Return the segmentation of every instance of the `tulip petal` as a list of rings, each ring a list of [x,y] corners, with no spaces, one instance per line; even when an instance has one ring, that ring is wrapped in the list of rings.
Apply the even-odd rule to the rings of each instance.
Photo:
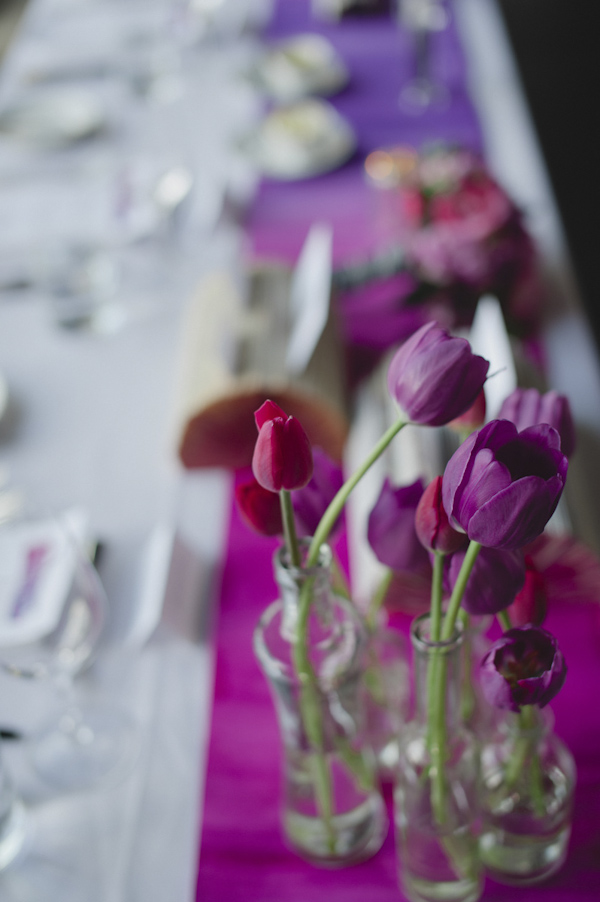
[[[488,547],[483,547],[478,554],[472,571],[469,577],[461,603],[464,609],[472,615],[493,615],[506,608],[513,602],[517,593],[522,589],[525,582],[525,561],[522,552]],[[448,576],[451,588],[455,585],[465,554],[460,552],[451,557]]]
[[[535,476],[530,476],[514,482],[496,494],[469,518],[467,533],[470,538],[485,546],[512,549],[521,548],[540,535],[557,505],[563,486],[562,480],[558,477],[548,481]]]
[[[387,478],[369,517],[367,533],[369,543],[379,561],[397,572],[421,573],[430,571],[428,555],[418,539],[415,527],[415,512],[424,489],[422,481],[418,480],[412,485],[395,488]]]
[[[287,490],[294,490],[304,487],[309,481],[313,472],[312,452],[309,440],[300,422],[295,417],[289,417],[282,425],[280,433],[281,475],[281,486]],[[275,419],[274,424],[278,425],[279,421]]]
[[[260,430],[264,424],[276,418],[281,418],[285,420],[289,417],[276,403],[271,400],[266,400],[256,412],[255,410],[255,419],[258,429]]]
[[[280,502],[278,494],[263,488],[255,478],[245,483],[238,484],[235,489],[235,496],[242,518],[251,528],[262,535],[269,536],[282,535],[283,527]]]
[[[273,492],[279,492],[282,487],[282,472],[283,464],[281,452],[281,444],[277,437],[282,432],[282,420],[271,420],[265,422],[261,428],[255,446],[252,462],[252,469],[255,477],[263,488]]]
[[[493,497],[511,484],[510,473],[504,465],[494,460],[493,453],[488,449],[482,449],[473,460],[473,465],[470,477],[461,495],[456,514],[457,518],[465,530],[469,531],[466,526],[479,509]]]

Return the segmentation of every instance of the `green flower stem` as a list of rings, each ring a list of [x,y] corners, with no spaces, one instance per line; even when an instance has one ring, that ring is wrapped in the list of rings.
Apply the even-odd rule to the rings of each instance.
[[[520,735],[516,738],[514,750],[508,763],[505,774],[506,788],[513,789],[520,777],[527,771],[525,778],[531,797],[535,816],[542,817],[545,811],[543,797],[544,791],[539,756],[535,748],[535,737],[533,733],[535,726],[535,705],[523,706],[518,715]]]
[[[282,489],[279,494],[283,525],[285,542],[290,558],[290,562],[293,567],[297,569],[302,565],[295,525],[293,508],[290,491]]]
[[[445,775],[446,748],[447,742],[446,709],[446,692],[447,658],[441,649],[435,649],[429,663],[428,683],[431,691],[428,698],[429,728],[429,746],[431,758],[431,802],[436,820],[440,826],[444,824],[446,815],[446,797],[447,791]],[[442,642],[450,640],[454,633],[457,618],[467,581],[481,547],[479,543],[471,541],[449,602],[448,608],[442,625],[440,638]],[[432,634],[433,630],[433,587],[432,589]]]
[[[434,649],[429,665],[428,679],[431,683],[431,692],[428,703],[429,733],[429,747],[431,759],[431,796],[432,808],[437,822],[441,827],[446,821],[446,787],[445,770],[447,735],[446,724],[446,690],[447,660],[445,654],[438,649]]]
[[[330,854],[335,854],[335,834],[333,826],[333,798],[331,776],[325,752],[322,719],[321,696],[317,677],[309,659],[306,640],[307,622],[310,605],[304,605],[306,622],[300,623],[300,609],[296,642],[293,644],[292,651],[294,666],[300,685],[300,706],[301,718],[308,741],[313,750],[312,763],[316,802],[327,833]],[[300,591],[300,599],[305,592],[311,597],[314,578],[309,578],[303,584]]]
[[[444,555],[436,550],[435,554],[432,578],[431,599],[431,618],[430,622],[431,636],[432,641],[437,642],[440,640],[440,636],[442,613],[443,575]]]
[[[502,628],[506,632],[512,628],[510,617],[506,609],[497,613],[497,618]]]
[[[506,766],[505,775],[505,783],[509,790],[514,788],[520,777],[524,776],[525,781],[530,792],[535,815],[539,817],[544,815],[543,788],[542,775],[539,758],[535,746],[536,705],[524,705],[517,715],[519,734],[515,741],[514,749]],[[529,774],[525,773],[527,767]]]
[[[472,679],[473,662],[472,661],[472,644],[469,631],[470,616],[464,609],[460,609],[459,616],[463,624],[464,630],[463,634],[465,638],[463,643],[464,653],[464,669],[463,678],[461,682],[461,699],[460,708],[462,721],[466,723],[471,719],[475,708],[475,693],[473,688]]]
[[[384,434],[379,440],[363,463],[342,486],[328,506],[313,537],[309,550],[307,561],[307,567],[316,566],[321,545],[326,542],[337,519],[341,513],[350,493],[391,442],[394,437],[408,422],[398,419]]]
[[[431,589],[430,637],[431,642],[439,642],[440,638],[442,610],[442,584],[444,556],[438,552],[435,552]],[[429,661],[427,669],[428,728],[428,734],[431,746],[433,745],[435,736],[435,724],[437,720],[437,714],[431,701],[434,697],[438,676],[439,663],[438,654],[433,654]]]
[[[348,583],[339,561],[335,553],[332,548],[332,587],[335,593],[350,601],[350,593]]]
[[[370,602],[365,621],[368,631],[371,632],[375,629],[377,617],[386,596],[394,575],[392,569],[388,568]]]
[[[307,579],[300,588],[296,641],[293,646],[293,662],[300,685],[300,704],[303,723],[307,737],[314,751],[315,784],[318,806],[328,832],[330,848],[334,852],[335,840],[332,822],[332,791],[331,778],[324,748],[324,742],[320,712],[318,680],[308,658],[307,637],[308,622],[312,597],[312,579]],[[395,436],[407,423],[400,419],[387,430],[362,464],[340,489],[326,510],[312,539],[305,565],[308,570],[317,564],[321,547],[326,541],[351,492],[365,474],[380,456]],[[291,499],[287,502],[282,491],[282,512],[286,541],[288,541],[286,516],[293,516],[291,509]],[[292,548],[288,545],[291,557],[293,554]]]
[[[451,596],[442,629],[441,640],[445,641],[449,640],[453,635],[460,606],[463,597],[467,582],[477,557],[481,548],[481,544],[471,540],[469,545],[455,585]]]
[[[309,607],[305,613],[305,620],[302,625],[298,624],[297,639],[293,646],[293,660],[300,687],[300,712],[306,735],[313,750],[311,765],[317,807],[327,834],[329,850],[331,854],[335,854],[335,835],[332,822],[333,812],[331,777],[324,749],[320,692],[316,675],[309,659],[306,638]],[[279,494],[284,532],[284,538],[290,559],[291,566],[299,570],[303,566],[296,532],[291,493],[282,489]],[[310,598],[314,579],[307,579],[303,584],[300,591],[300,599],[305,590]]]
[[[539,757],[535,749],[535,738],[532,734],[535,727],[535,705],[524,705],[518,713],[520,735],[516,739],[514,749],[506,766],[505,773],[505,783],[509,790],[513,788],[523,772],[528,760],[530,764],[528,782],[535,814],[540,817],[544,815],[543,788],[542,776]],[[497,613],[498,621],[505,632],[511,629],[512,625],[509,613],[506,609]]]

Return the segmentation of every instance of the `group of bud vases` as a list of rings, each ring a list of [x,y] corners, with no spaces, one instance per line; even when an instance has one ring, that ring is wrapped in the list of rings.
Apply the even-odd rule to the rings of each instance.
[[[279,722],[283,748],[283,832],[288,845],[312,864],[337,868],[364,860],[379,851],[388,827],[379,779],[394,782],[394,813],[399,882],[405,896],[413,902],[476,902],[482,894],[484,872],[498,882],[519,885],[535,884],[558,870],[566,857],[572,814],[575,768],[572,756],[553,731],[551,717],[531,705],[505,718],[473,709],[482,699],[465,691],[465,651],[471,644],[473,627],[459,621],[449,641],[431,641],[427,614],[412,623],[414,714],[407,722],[408,666],[402,636],[383,630],[368,631],[352,603],[332,589],[330,549],[324,545],[316,568],[293,568],[281,549],[275,556],[275,573],[281,596],[262,615],[254,636],[255,653],[269,683]]]

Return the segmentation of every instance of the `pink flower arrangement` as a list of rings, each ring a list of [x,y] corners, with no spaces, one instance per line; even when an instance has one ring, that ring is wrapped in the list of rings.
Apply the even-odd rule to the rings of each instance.
[[[404,340],[428,321],[435,319],[449,329],[470,324],[479,298],[486,292],[494,294],[501,303],[509,331],[520,336],[534,334],[540,318],[542,293],[534,244],[524,225],[521,212],[475,154],[464,149],[437,146],[416,156],[416,164],[396,191],[402,225],[398,240],[404,254],[393,272],[385,274],[366,265],[364,275],[349,284],[340,283],[339,313],[344,337],[351,350],[351,367],[358,370],[357,380],[365,367],[363,358],[367,349],[374,360],[384,350]]]

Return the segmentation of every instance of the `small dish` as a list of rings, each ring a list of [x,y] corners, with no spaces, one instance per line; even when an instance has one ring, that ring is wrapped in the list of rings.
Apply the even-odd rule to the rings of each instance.
[[[244,149],[263,175],[280,180],[293,180],[311,177],[330,171],[340,166],[351,157],[356,147],[356,140],[352,128],[327,101],[312,97],[294,104],[276,109],[267,115],[256,132],[251,135],[245,143]]]
[[[100,131],[106,124],[106,117],[102,106],[92,94],[80,90],[65,89],[37,93],[17,101],[0,111],[0,133],[35,146],[48,147],[57,147],[64,146],[91,136]]]
[[[328,96],[338,93],[348,82],[349,77],[347,68],[330,42],[320,35],[311,33],[298,35],[267,50],[251,72],[251,77],[254,82],[266,95],[277,103],[288,104],[314,94]]]

